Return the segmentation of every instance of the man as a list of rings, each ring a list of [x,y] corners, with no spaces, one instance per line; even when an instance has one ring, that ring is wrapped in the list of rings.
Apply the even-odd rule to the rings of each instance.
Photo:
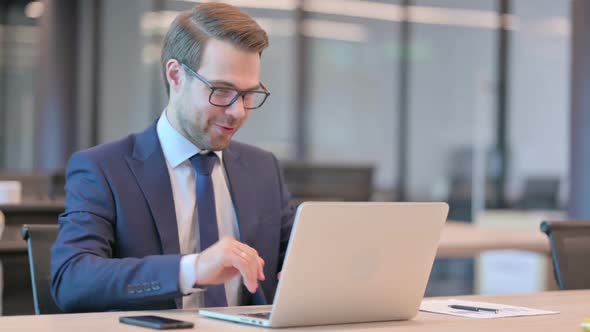
[[[52,250],[51,279],[52,293],[58,305],[66,312],[119,310],[164,309],[168,308],[260,304],[272,302],[292,226],[294,212],[275,157],[271,154],[251,146],[230,141],[232,137],[252,112],[263,104],[270,93],[259,79],[261,53],[268,45],[267,35],[250,16],[227,4],[207,3],[180,14],[172,24],[165,38],[162,54],[162,66],[169,103],[156,123],[142,133],[131,135],[121,140],[73,154],[68,164],[65,211],[60,217],[60,232]]]

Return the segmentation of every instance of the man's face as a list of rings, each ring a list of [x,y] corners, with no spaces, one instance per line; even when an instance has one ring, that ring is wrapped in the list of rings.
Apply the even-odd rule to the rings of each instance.
[[[212,150],[223,150],[228,146],[232,137],[242,125],[249,115],[251,110],[244,109],[243,101],[241,97],[228,107],[220,107],[209,104],[209,98],[211,91],[205,84],[185,70],[185,78],[174,105],[168,115],[172,124],[187,138],[201,149]],[[243,91],[259,89],[260,55],[256,52],[249,52],[238,49],[227,42],[210,39],[204,50],[200,67],[196,72],[207,80],[215,87],[228,87]]]

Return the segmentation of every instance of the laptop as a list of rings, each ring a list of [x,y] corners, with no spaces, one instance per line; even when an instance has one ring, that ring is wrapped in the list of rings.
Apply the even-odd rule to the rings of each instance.
[[[401,320],[409,320],[417,314],[426,286],[436,253],[441,232],[448,213],[448,205],[444,203],[342,202],[305,202],[298,207],[280,279],[272,306],[250,306],[200,309],[199,315],[213,318],[266,327],[285,327]]]

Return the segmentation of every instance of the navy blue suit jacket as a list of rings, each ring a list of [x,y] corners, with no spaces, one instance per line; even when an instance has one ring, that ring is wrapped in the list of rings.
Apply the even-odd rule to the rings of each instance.
[[[136,310],[180,308],[182,304],[179,283],[180,254],[177,224],[170,179],[154,124],[142,133],[131,135],[121,140],[75,153],[69,161],[67,171],[65,211],[59,218],[60,232],[51,252],[51,287],[53,296],[59,307],[68,312],[118,310]],[[272,303],[277,283],[276,273],[281,269],[293,221],[294,213],[276,158],[270,153],[248,145],[232,142],[223,154],[223,160],[238,221],[241,241],[256,249],[266,263],[264,270],[266,279],[254,296],[242,286],[242,305]]]

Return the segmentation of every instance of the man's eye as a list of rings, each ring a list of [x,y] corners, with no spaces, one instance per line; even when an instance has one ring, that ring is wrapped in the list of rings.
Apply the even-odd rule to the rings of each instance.
[[[216,95],[220,97],[226,97],[233,96],[235,93],[235,91],[228,89],[217,89],[215,92]]]

